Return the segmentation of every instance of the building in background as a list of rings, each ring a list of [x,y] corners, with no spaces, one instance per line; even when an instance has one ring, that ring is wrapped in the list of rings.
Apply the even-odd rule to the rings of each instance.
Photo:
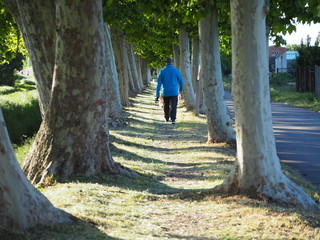
[[[269,72],[272,73],[291,73],[294,79],[295,77],[295,73],[296,71],[294,61],[295,63],[295,60],[298,56],[299,55],[297,51],[288,51],[288,49],[283,47],[270,46],[269,49]]]
[[[287,65],[286,52],[289,50],[286,48],[282,47],[270,46],[269,49],[269,71],[273,73],[280,73],[287,72]]]

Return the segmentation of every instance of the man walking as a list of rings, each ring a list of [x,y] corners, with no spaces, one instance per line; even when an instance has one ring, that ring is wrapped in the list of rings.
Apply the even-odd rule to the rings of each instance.
[[[172,122],[172,124],[176,124],[176,116],[179,92],[181,93],[183,90],[184,82],[179,70],[172,65],[173,61],[170,57],[166,61],[166,67],[161,70],[158,78],[156,92],[156,97],[155,101],[158,102],[160,95],[160,90],[162,86],[162,94],[164,102],[164,115],[166,122],[169,122],[169,118]]]

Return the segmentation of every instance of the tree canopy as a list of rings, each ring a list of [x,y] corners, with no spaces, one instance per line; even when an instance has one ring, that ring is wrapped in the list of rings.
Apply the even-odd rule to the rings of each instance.
[[[158,67],[163,65],[163,59],[172,54],[172,44],[178,43],[178,31],[179,27],[183,26],[191,36],[198,36],[198,31],[197,24],[200,19],[205,16],[208,12],[207,4],[210,2],[216,6],[218,10],[219,20],[219,34],[221,51],[227,54],[231,53],[230,5],[229,1],[213,0],[209,1],[201,0],[171,0],[167,1],[161,0],[154,0],[150,1],[142,0],[122,0],[118,1],[108,0],[104,2],[105,21],[120,29],[126,33],[126,40],[134,44],[136,52],[148,60],[152,67]],[[320,21],[319,8],[317,0],[298,0],[289,4],[284,0],[270,0],[267,22],[268,29],[267,34],[278,44],[285,44],[285,40],[282,38],[281,34],[291,33],[296,30],[296,25],[298,22],[307,23]]]
[[[269,36],[273,38],[275,43],[280,44],[285,44],[286,42],[280,34],[292,33],[292,32],[296,31],[296,23],[303,23],[320,22],[320,11],[319,4],[317,0],[300,0],[289,2],[285,0],[270,0],[270,10],[267,19],[267,25],[269,32]]]
[[[8,63],[15,57],[16,53],[20,46],[21,42],[21,35],[17,26],[14,20],[10,14],[3,6],[2,2],[0,2],[0,27],[1,25],[0,34],[0,52],[1,56],[0,60],[0,64],[7,63]]]
[[[4,6],[2,1],[0,1],[0,27],[1,25],[0,32],[0,84],[7,85],[14,85],[14,70],[21,70],[23,65],[23,61],[27,54],[20,31],[15,21],[11,15]]]

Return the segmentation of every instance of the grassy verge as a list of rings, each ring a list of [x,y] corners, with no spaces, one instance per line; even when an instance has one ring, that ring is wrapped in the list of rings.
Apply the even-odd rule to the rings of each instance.
[[[27,154],[29,151],[34,140],[34,137],[31,137],[26,139],[20,144],[13,144],[13,146],[15,153],[16,158],[21,166],[22,166],[23,162],[27,155]]]
[[[273,77],[270,81],[270,96],[272,101],[306,109],[317,112],[320,112],[320,99],[315,96],[314,94],[310,93],[302,93],[296,92],[295,86],[293,85],[294,81],[288,74],[278,74],[273,76]],[[226,91],[231,91],[231,78],[224,78],[224,87]]]
[[[37,131],[40,125],[41,121],[41,116],[37,96],[36,87],[34,82],[30,80],[26,79],[22,79],[17,81],[15,87],[0,87],[0,106],[2,110],[9,134],[11,141],[16,144],[21,144],[25,139],[33,136]]]
[[[281,103],[293,106],[311,110],[311,111],[320,112],[320,99],[316,97],[315,96],[314,94],[310,93],[300,93],[295,91],[295,87],[284,86],[280,87],[274,87],[274,86],[270,88],[270,92],[272,101]]]
[[[77,176],[67,181],[59,183],[41,190],[55,206],[61,208],[75,216],[77,220],[68,224],[59,225],[41,226],[28,231],[14,234],[14,239],[73,239],[77,240],[86,239],[197,239],[207,240],[212,239],[320,239],[320,217],[317,213],[256,200],[241,196],[226,196],[210,195],[204,196],[198,193],[206,191],[222,182],[232,168],[235,157],[235,151],[224,144],[206,145],[207,132],[205,117],[198,118],[180,106],[178,110],[178,125],[173,125],[162,122],[162,109],[153,103],[154,88],[150,88],[132,100],[133,106],[125,110],[128,127],[111,129],[111,150],[116,161],[135,170],[141,175],[137,178],[103,175],[91,177]],[[285,169],[286,174],[304,187],[309,194],[319,199],[316,190],[290,169]],[[11,234],[11,238],[1,237],[1,239],[13,239]]]

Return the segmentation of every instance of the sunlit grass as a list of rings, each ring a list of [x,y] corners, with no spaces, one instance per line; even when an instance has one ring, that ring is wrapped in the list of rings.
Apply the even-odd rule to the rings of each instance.
[[[13,145],[13,146],[15,153],[16,158],[21,166],[28,153],[34,140],[34,138],[29,138],[24,141],[23,142],[23,143],[18,145],[14,144]]]
[[[31,137],[36,133],[41,123],[41,117],[39,105],[36,95],[37,95],[35,90],[25,92],[15,92],[10,94],[4,95],[0,95],[0,106],[3,113],[6,124],[9,134],[11,141],[16,144],[21,144],[24,139]]]
[[[0,95],[0,101],[1,105],[3,105],[8,102],[20,104],[27,104],[33,99],[37,99],[37,91],[35,90],[24,92],[26,91],[19,91],[8,94],[2,95]]]
[[[281,103],[289,105],[303,108],[308,109],[312,111],[320,112],[320,99],[315,96],[314,94],[310,93],[302,93],[296,92],[294,87],[282,87],[276,88],[272,87],[270,90],[271,97],[272,101]]]
[[[288,82],[293,81],[295,81],[291,79],[286,79],[288,80],[283,80],[283,82],[276,84],[271,84],[270,89],[270,93],[271,99],[273,102],[277,102],[297,107],[308,109],[312,111],[319,112],[320,112],[320,98],[315,96],[313,93],[301,93],[296,91],[295,86],[288,85]],[[224,88],[225,90],[230,92],[231,90],[231,79],[224,79]]]

